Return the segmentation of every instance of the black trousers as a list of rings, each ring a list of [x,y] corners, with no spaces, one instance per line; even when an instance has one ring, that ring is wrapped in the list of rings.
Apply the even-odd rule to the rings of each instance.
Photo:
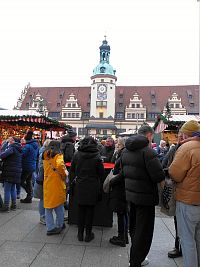
[[[96,206],[86,205],[78,205],[78,227],[79,231],[84,231],[84,228],[86,228],[86,232],[90,232],[92,231],[92,227],[94,215],[94,207]]]
[[[22,171],[21,180],[21,185],[25,190],[27,194],[27,198],[33,199],[32,198],[33,193],[32,182],[32,176],[33,172],[27,171]]]
[[[174,220],[175,230],[175,248],[179,250],[181,253],[182,251],[180,241],[180,239],[178,235],[177,225],[177,221],[176,216],[174,216]]]
[[[117,212],[118,229],[119,236],[120,235],[126,235],[124,234],[128,232],[128,216],[126,212]]]
[[[143,262],[149,251],[151,246],[153,236],[155,217],[155,206],[146,206],[136,205],[132,203],[130,203],[129,225],[129,229],[131,238],[130,261],[130,266],[139,267],[141,267],[141,263]]]

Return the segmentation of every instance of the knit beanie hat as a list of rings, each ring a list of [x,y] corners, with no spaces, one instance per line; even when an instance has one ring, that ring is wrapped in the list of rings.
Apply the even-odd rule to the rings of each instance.
[[[193,120],[191,120],[189,121],[184,123],[180,130],[180,132],[189,135],[187,136],[191,136],[194,134],[192,133],[199,132],[200,132],[200,125],[197,121]]]
[[[28,141],[32,139],[33,135],[33,131],[29,130],[28,130],[24,138],[27,142]]]

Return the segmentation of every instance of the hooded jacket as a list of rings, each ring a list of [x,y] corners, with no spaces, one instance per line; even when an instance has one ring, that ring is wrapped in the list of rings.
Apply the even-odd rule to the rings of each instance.
[[[29,140],[31,141],[26,141],[26,143],[22,150],[23,154],[22,163],[22,167],[23,171],[29,171],[31,172],[36,171],[37,167],[37,165],[39,154],[39,145],[37,140],[33,139]]]
[[[63,156],[62,154],[58,154],[56,155],[52,158],[48,158],[47,153],[48,152],[43,152],[43,157],[44,177],[43,190],[44,208],[49,208],[47,209],[55,208],[63,204],[66,200],[66,168],[63,160]]]
[[[70,177],[70,182],[76,178],[76,189],[78,201],[78,204],[83,205],[94,205],[97,203],[99,195],[101,188],[101,180],[104,174],[104,169],[100,154],[98,149],[96,145],[90,144],[80,145],[77,152],[74,155],[71,165],[69,177]]]
[[[135,135],[126,140],[125,148],[121,156],[121,160],[122,170],[125,180],[126,199],[131,202],[137,205],[157,205],[159,201],[157,183],[163,181],[165,177],[163,172],[162,167],[155,151],[149,147],[149,143],[148,139],[144,136],[140,135]]]
[[[63,137],[61,141],[61,150],[63,154],[64,158],[64,162],[66,163],[67,162],[71,162],[71,161],[73,157],[73,155],[75,151],[74,142],[72,138],[71,138],[67,135]]]
[[[0,154],[0,158],[2,159],[3,163],[3,167],[2,171],[1,180],[12,183],[19,183],[21,182],[22,164],[22,148],[20,144],[18,143],[14,143],[10,145],[9,145],[5,151]]]

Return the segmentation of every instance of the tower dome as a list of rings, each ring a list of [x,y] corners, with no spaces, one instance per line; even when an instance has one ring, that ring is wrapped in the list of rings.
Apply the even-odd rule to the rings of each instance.
[[[115,75],[115,71],[116,72],[113,68],[109,63],[110,51],[110,46],[109,46],[105,35],[105,39],[102,41],[102,45],[99,47],[100,51],[100,59],[99,64],[95,67],[93,71],[93,75],[103,74],[107,75],[107,74],[111,75]]]

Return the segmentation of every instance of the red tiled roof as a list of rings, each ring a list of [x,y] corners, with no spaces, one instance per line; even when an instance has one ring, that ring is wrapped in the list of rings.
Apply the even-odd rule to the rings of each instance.
[[[182,101],[182,105],[187,109],[188,113],[198,113],[199,89],[198,85],[185,85],[181,86],[116,86],[116,97],[115,101],[116,105],[116,112],[124,112],[125,107],[129,105],[130,98],[133,98],[133,94],[137,92],[142,100],[143,105],[147,107],[147,112],[160,112],[166,105],[168,98],[172,96],[173,93],[177,93],[179,99],[180,97]],[[47,108],[49,112],[56,112],[61,111],[61,107],[65,105],[66,100],[72,92],[78,100],[78,103],[81,107],[83,112],[89,112],[90,110],[88,103],[90,103],[90,97],[91,87],[29,87],[28,91],[24,100],[22,104],[21,109],[26,109],[26,103],[30,103],[31,101],[30,95],[35,96],[39,92],[44,99],[46,100],[47,104]],[[190,100],[188,94],[192,94],[192,100],[194,103],[194,107],[190,107]],[[155,94],[155,100],[156,104],[154,108],[152,105],[152,94]],[[57,106],[57,103],[60,103],[60,106]]]

